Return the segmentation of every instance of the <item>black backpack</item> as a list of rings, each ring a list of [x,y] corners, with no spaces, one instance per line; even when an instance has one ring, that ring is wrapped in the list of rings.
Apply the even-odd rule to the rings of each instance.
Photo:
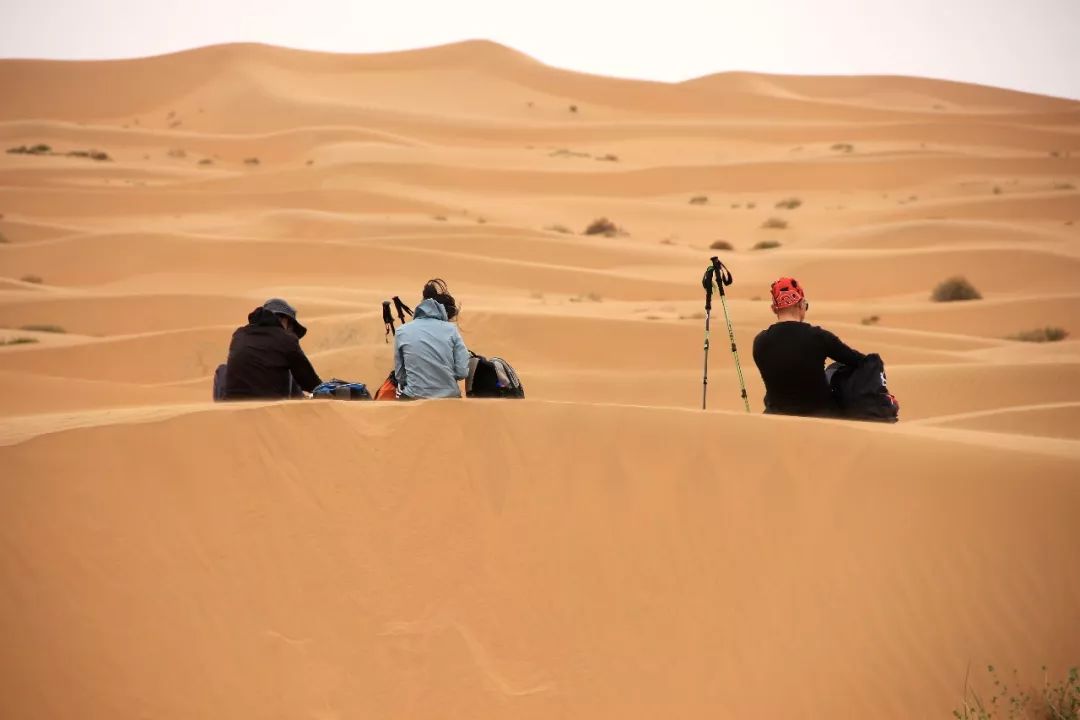
[[[888,390],[884,363],[878,354],[869,354],[858,366],[853,367],[837,362],[830,364],[825,371],[831,389],[844,417],[852,419],[886,422],[898,422],[899,403]]]
[[[515,371],[504,359],[497,357],[488,358],[470,352],[469,372],[466,382],[466,398],[501,398],[520,399],[525,397],[524,389]]]
[[[371,395],[365,384],[337,379],[332,379],[322,383],[312,391],[312,399],[362,400],[373,400]]]

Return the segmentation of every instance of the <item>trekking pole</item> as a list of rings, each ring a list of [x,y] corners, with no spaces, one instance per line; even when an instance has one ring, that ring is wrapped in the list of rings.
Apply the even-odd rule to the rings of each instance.
[[[705,272],[702,283],[706,293],[705,306],[705,321],[704,354],[703,389],[702,409],[705,410],[707,401],[708,367],[708,358],[710,346],[710,322],[712,303],[712,294],[714,282],[713,278],[715,269],[710,265]]]
[[[725,287],[732,284],[733,278],[730,272],[715,255],[711,260],[711,266],[719,293],[723,309],[736,370],[740,386],[741,395],[747,414],[750,411],[747,392],[737,349],[733,327],[728,311]]]

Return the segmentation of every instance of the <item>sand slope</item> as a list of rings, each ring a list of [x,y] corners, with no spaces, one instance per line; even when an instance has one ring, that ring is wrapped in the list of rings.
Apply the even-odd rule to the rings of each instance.
[[[1080,504],[1080,323],[1080,102],[915,78],[792,78],[731,72],[677,84],[615,80],[554,69],[494,43],[474,42],[401,53],[344,57],[250,45],[215,46],[157,58],[96,63],[0,61],[0,149],[49,144],[50,154],[0,154],[0,632],[7,640],[0,677],[0,715],[6,717],[946,717],[956,704],[968,665],[1015,668],[1028,678],[1080,662],[1077,509]],[[320,374],[379,383],[392,363],[379,314],[381,300],[399,293],[410,304],[428,277],[445,276],[464,305],[460,328],[472,349],[509,358],[526,381],[527,402],[217,407],[208,402],[210,377],[247,312],[270,295],[290,298],[311,330],[304,344]],[[892,427],[759,416],[763,390],[749,353],[754,335],[769,323],[768,282],[793,274],[809,289],[813,319],[858,348],[883,354],[905,421]],[[736,277],[729,301],[754,414],[742,414],[734,364],[724,342],[713,343],[709,413],[700,413],[703,296],[699,281],[715,240]],[[963,274],[983,293],[980,302],[931,303],[934,285]],[[1070,333],[1065,343],[1024,344],[1009,337],[1048,325]],[[614,238],[581,234],[602,215],[625,231]],[[68,153],[105,151],[106,162]]]

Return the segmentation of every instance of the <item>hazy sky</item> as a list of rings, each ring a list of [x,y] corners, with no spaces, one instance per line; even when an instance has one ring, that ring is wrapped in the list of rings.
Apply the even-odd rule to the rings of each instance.
[[[724,70],[814,74],[902,74],[970,81],[1080,99],[1080,0],[383,0],[49,0],[0,0],[0,57],[108,58],[150,55],[224,42],[254,41],[300,48],[347,52],[398,50],[476,38],[494,39],[555,66],[607,75],[677,81]]]

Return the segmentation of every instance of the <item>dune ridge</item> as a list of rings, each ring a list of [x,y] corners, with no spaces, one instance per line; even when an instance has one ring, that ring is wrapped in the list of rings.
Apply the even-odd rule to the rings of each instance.
[[[48,153],[0,153],[0,635],[0,715],[5,718],[378,717],[949,717],[969,669],[993,663],[1032,683],[1080,662],[1080,529],[1080,331],[1076,311],[1080,262],[1080,102],[916,77],[796,77],[727,72],[673,84],[596,77],[553,68],[497,43],[478,41],[397,53],[340,56],[250,44],[209,47],[159,57],[105,62],[0,61],[0,150],[48,144]],[[378,304],[396,294],[411,304],[425,279],[443,275],[462,302],[461,330],[471,349],[508,358],[525,380],[525,402],[211,404],[210,379],[235,327],[267,296],[287,296],[311,331],[303,343],[320,374],[379,383],[392,363]],[[751,340],[769,321],[768,282],[794,274],[809,290],[811,317],[863,352],[882,352],[903,421],[894,426],[764,416]],[[707,413],[702,411],[703,267],[717,251],[736,275],[728,301],[754,413],[745,415],[720,311],[716,310]],[[933,303],[933,286],[958,274],[974,283],[982,300]],[[1068,333],[1061,343],[1021,343],[1012,337],[1048,325]],[[622,228],[613,237],[583,234],[601,216]],[[104,151],[107,161],[69,154]]]

